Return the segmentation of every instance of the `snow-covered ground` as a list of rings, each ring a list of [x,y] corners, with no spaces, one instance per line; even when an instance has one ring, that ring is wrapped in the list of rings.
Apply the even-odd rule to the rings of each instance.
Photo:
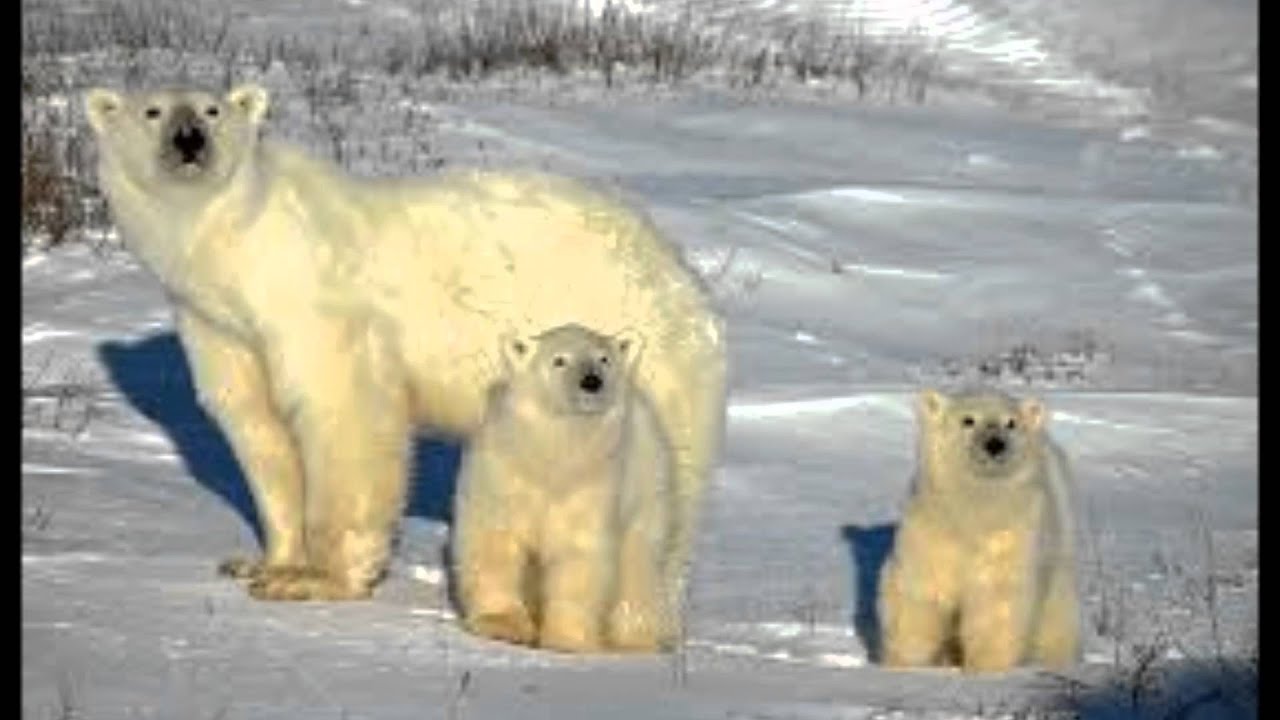
[[[433,150],[449,162],[529,163],[618,184],[651,212],[707,278],[729,322],[732,374],[727,448],[708,498],[693,575],[687,644],[677,656],[649,658],[570,657],[481,641],[458,629],[446,598],[441,555],[456,448],[422,444],[416,488],[390,577],[369,603],[299,605],[257,603],[213,571],[219,558],[256,548],[247,493],[226,445],[197,408],[160,288],[123,252],[75,246],[23,258],[23,718],[910,718],[996,717],[1068,698],[1073,682],[1030,670],[974,679],[950,670],[891,672],[868,662],[875,571],[889,545],[913,465],[913,392],[925,385],[979,378],[1046,397],[1056,437],[1074,461],[1080,493],[1086,663],[1069,675],[1084,684],[1074,703],[1085,717],[1115,717],[1127,706],[1148,654],[1159,668],[1139,707],[1154,714],[1175,698],[1226,688],[1200,710],[1253,716],[1252,691],[1215,681],[1219,658],[1256,659],[1258,602],[1257,407],[1257,210],[1248,198],[1257,178],[1222,152],[1193,152],[1117,126],[1064,127],[982,106],[891,107],[792,99],[761,103],[710,90],[656,94],[534,91],[403,97],[422,112]],[[269,76],[280,106],[273,130],[287,135],[298,90],[286,77]],[[353,142],[386,140],[384,128],[366,122],[367,114],[345,116]]]

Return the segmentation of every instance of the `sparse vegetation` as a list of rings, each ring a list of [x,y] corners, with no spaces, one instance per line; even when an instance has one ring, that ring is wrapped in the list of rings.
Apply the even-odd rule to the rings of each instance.
[[[1207,646],[1188,640],[1185,626],[1176,626],[1158,619],[1137,617],[1129,588],[1131,579],[1117,576],[1103,563],[1099,534],[1090,511],[1087,538],[1090,594],[1095,598],[1089,605],[1086,628],[1112,644],[1112,668],[1099,679],[1091,680],[1065,676],[1057,677],[1061,684],[1058,716],[1085,720],[1135,720],[1204,717],[1240,719],[1257,717],[1257,648],[1231,657],[1226,652],[1218,630],[1222,612],[1215,589],[1220,582],[1207,523],[1202,516],[1192,520],[1206,552],[1200,574],[1185,577],[1182,596],[1177,603],[1208,619],[1211,628]],[[1152,559],[1156,567],[1181,570],[1184,565],[1162,549]]]
[[[98,412],[96,387],[74,368],[66,373],[61,381],[49,381],[52,355],[42,365],[34,366],[32,373],[25,373],[22,388],[23,427],[50,429],[65,434],[76,440],[86,431]]]
[[[140,86],[191,83],[220,88],[239,80],[273,78],[306,100],[306,117],[291,117],[287,130],[354,169],[376,173],[424,173],[445,164],[413,104],[396,100],[492,78],[515,85],[533,76],[574,79],[575,84],[611,88],[705,82],[725,88],[766,89],[789,83],[848,86],[860,97],[879,95],[924,101],[937,59],[914,39],[878,40],[812,20],[798,24],[711,20],[692,2],[672,14],[630,12],[622,4],[520,0],[423,1],[415,13],[392,22],[382,18],[305,34],[289,23],[250,22],[231,11],[192,6],[171,0],[89,2],[72,10],[41,0],[24,2],[22,73],[23,113],[23,251],[90,237],[86,231],[106,225],[105,205],[95,189],[92,152],[79,107],[79,94],[94,84]],[[386,133],[369,126],[360,109],[375,106],[405,133]]]
[[[1110,363],[1113,353],[1091,332],[1070,333],[1056,349],[1045,349],[1029,342],[1018,343],[1006,350],[967,358],[944,358],[940,368],[929,373],[954,382],[977,382],[985,384],[1047,387],[1076,386],[1088,383],[1096,371]]]

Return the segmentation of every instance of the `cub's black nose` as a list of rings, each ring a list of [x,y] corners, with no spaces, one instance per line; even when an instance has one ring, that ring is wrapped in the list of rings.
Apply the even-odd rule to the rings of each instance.
[[[988,454],[993,457],[997,457],[1004,453],[1007,448],[1006,442],[999,437],[991,437],[984,442],[984,447]]]
[[[581,378],[580,383],[580,387],[583,391],[594,394],[602,388],[603,382],[599,375],[592,373],[588,373]]]
[[[176,132],[173,139],[174,146],[181,154],[184,162],[192,162],[196,160],[206,145],[206,140],[204,132],[199,126],[191,124],[183,124]]]

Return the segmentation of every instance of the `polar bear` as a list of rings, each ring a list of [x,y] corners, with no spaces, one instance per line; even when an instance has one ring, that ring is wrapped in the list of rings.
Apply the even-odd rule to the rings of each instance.
[[[1046,432],[1047,412],[1040,399],[1018,400],[995,390],[972,390],[949,395],[930,388],[919,393],[919,469],[890,557],[882,570],[879,605],[884,662],[893,666],[920,666],[959,659],[965,671],[1000,671],[1028,662],[1063,668],[1078,660],[1079,623],[1074,554],[1073,493],[1066,457]]]
[[[470,439],[463,460],[455,503],[453,552],[456,587],[464,626],[483,636],[570,652],[604,650],[655,651],[671,647],[670,596],[662,574],[674,514],[670,450],[648,399],[633,387],[629,376],[640,353],[642,340],[628,331],[611,338],[572,323],[503,344],[509,374],[493,388],[484,424]]]
[[[529,171],[453,171],[431,179],[356,178],[302,150],[261,137],[270,97],[264,88],[246,83],[221,96],[193,89],[125,93],[95,88],[84,99],[99,151],[99,179],[124,242],[165,287],[175,309],[177,329],[192,368],[199,400],[224,430],[250,485],[266,533],[262,559],[230,562],[224,568],[246,579],[255,598],[343,600],[368,597],[384,570],[406,493],[409,442],[414,429],[465,439],[481,425],[488,389],[498,375],[500,335],[510,329],[528,335],[573,321],[609,334],[631,327],[644,334],[648,350],[634,373],[672,444],[678,510],[664,573],[679,587],[689,560],[699,504],[722,443],[726,376],[724,327],[700,279],[646,216],[611,196],[565,178]]]

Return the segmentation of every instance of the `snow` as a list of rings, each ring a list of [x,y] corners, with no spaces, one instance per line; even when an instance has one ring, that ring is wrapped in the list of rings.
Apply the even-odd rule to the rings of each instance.
[[[439,102],[408,98],[434,117],[433,140],[449,157],[536,164],[623,187],[682,247],[728,317],[731,357],[728,440],[702,516],[684,651],[662,657],[573,657],[481,641],[457,628],[441,561],[456,448],[422,443],[416,487],[390,576],[369,603],[260,604],[213,570],[225,556],[256,551],[251,504],[229,449],[197,407],[160,287],[123,252],[70,246],[23,259],[23,717],[190,718],[932,718],[1002,717],[1065,697],[1066,682],[1028,668],[991,677],[967,677],[953,670],[889,671],[869,658],[875,568],[888,549],[913,467],[915,390],[977,378],[1043,397],[1078,477],[1086,660],[1071,676],[1101,686],[1145,647],[1157,647],[1174,669],[1219,657],[1256,657],[1258,601],[1257,208],[1248,198],[1257,180],[1218,120],[1204,120],[1203,150],[1124,123],[1060,124],[975,103],[895,107],[785,98],[762,104],[706,89],[647,97],[631,93],[464,93]],[[1133,52],[1104,69],[1097,54],[1054,54],[1070,37],[1060,32],[1037,42],[1054,62],[1139,84]],[[994,3],[975,2],[942,17],[963,25],[991,15]],[[349,11],[410,12],[385,2],[348,0]],[[1010,2],[1010,23],[1031,3]],[[1071,17],[1065,9],[1050,18],[1058,29]]]

